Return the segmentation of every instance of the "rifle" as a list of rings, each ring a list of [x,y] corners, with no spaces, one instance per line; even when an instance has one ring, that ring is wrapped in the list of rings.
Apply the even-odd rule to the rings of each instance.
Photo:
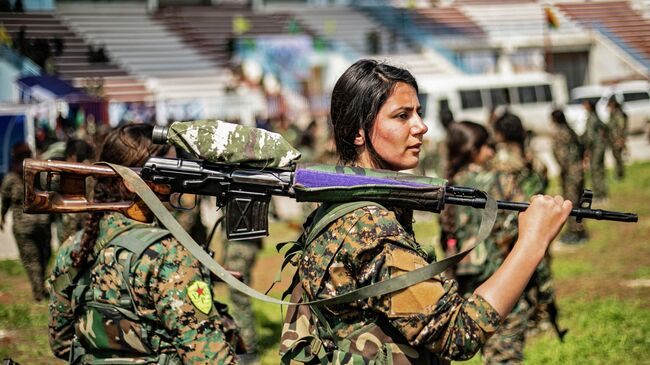
[[[268,209],[271,197],[275,195],[294,198],[299,202],[337,203],[351,201],[368,200],[387,205],[439,213],[448,204],[467,206],[481,209],[486,206],[487,196],[483,191],[471,187],[449,186],[441,179],[382,170],[315,164],[294,164],[287,167],[269,168],[250,167],[243,164],[215,163],[198,160],[153,157],[141,168],[133,168],[162,199],[170,200],[173,193],[182,194],[186,193],[215,196],[219,207],[225,207],[225,219],[227,238],[231,240],[258,238],[268,236]],[[56,161],[44,161],[28,159],[24,161],[25,200],[24,211],[30,213],[116,211],[138,221],[151,221],[141,200],[115,202],[94,202],[86,188],[86,178],[119,177],[109,166]],[[625,222],[638,222],[637,214],[591,208],[592,193],[586,190],[578,207],[573,209],[570,214],[578,219],[592,219]],[[530,204],[521,202],[497,201],[497,208],[507,210],[524,211]]]

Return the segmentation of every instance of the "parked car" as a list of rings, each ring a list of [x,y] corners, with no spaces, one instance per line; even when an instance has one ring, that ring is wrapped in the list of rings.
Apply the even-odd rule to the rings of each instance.
[[[628,116],[628,133],[642,133],[647,130],[650,122],[650,84],[646,81],[629,81],[610,86],[591,85],[579,87],[572,89],[570,93],[571,99],[565,110],[565,114],[569,123],[579,135],[584,132],[587,115],[581,104],[583,100],[591,100],[596,101],[596,109],[599,116],[606,124],[609,120],[609,113],[606,106],[609,99],[613,94],[623,105],[623,109]]]

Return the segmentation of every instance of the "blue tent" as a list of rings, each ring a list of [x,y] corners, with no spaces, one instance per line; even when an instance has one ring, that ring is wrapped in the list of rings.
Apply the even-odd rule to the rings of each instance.
[[[39,76],[30,76],[21,78],[16,81],[21,91],[21,100],[24,102],[30,102],[34,100],[41,102],[51,100],[62,100],[71,103],[79,103],[97,101],[97,98],[91,96],[78,89],[64,81],[54,76],[48,75],[41,75]]]

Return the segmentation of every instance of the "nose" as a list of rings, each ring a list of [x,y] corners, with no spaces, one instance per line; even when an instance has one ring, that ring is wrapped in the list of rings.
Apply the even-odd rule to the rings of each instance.
[[[428,127],[427,126],[423,121],[421,117],[417,114],[415,114],[415,115],[412,126],[411,127],[411,133],[416,136],[423,135],[428,131]]]

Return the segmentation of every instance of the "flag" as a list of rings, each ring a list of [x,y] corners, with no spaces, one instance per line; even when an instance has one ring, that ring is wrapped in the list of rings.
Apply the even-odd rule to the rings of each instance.
[[[559,21],[556,16],[551,7],[548,6],[544,8],[544,9],[547,25],[549,28],[556,29],[560,27]]]
[[[233,31],[236,35],[240,35],[246,32],[250,29],[250,22],[244,17],[240,15],[238,15],[233,18],[232,25]]]

